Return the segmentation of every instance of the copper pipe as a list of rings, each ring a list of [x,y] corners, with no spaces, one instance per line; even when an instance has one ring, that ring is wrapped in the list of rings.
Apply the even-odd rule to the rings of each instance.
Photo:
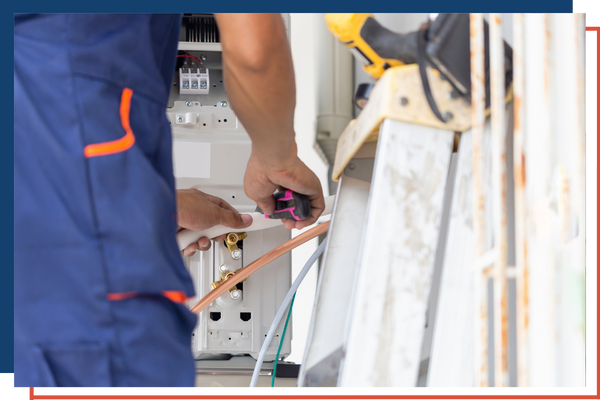
[[[244,268],[238,270],[235,274],[205,296],[193,306],[189,309],[193,313],[198,314],[219,297],[232,287],[277,258],[306,242],[327,231],[329,227],[329,220],[305,232],[283,244],[272,250],[248,265]]]

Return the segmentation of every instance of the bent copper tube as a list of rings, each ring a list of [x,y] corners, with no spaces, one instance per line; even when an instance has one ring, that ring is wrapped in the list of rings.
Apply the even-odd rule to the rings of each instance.
[[[238,270],[235,274],[218,286],[190,308],[190,311],[196,314],[199,313],[229,289],[245,279],[253,273],[279,257],[313,238],[318,236],[328,230],[330,222],[328,221],[305,232],[281,245],[267,253],[245,267]]]

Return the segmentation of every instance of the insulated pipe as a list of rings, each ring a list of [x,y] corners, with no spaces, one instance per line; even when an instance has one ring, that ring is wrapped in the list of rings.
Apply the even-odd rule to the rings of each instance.
[[[235,229],[221,225],[217,225],[202,231],[194,231],[185,229],[179,232],[176,236],[180,252],[189,245],[204,237],[213,238],[236,230]],[[268,219],[261,213],[255,212],[253,213],[249,213],[253,220],[252,224],[248,227],[243,229],[244,232],[256,231],[270,228],[282,225],[281,219]],[[335,196],[329,196],[325,198],[325,209],[322,214],[322,216],[332,214]]]
[[[318,247],[316,251],[311,256],[288,291],[278,310],[262,345],[257,359],[251,380],[250,387],[255,387],[257,382],[260,371],[266,354],[275,334],[275,332],[285,312],[293,298],[299,286],[302,282],[308,272],[326,248],[328,239],[326,238]]]

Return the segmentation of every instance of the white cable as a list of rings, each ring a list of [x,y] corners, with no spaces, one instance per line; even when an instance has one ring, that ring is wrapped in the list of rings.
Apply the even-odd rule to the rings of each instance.
[[[232,228],[221,225],[218,225],[202,231],[194,231],[185,229],[179,232],[176,237],[180,251],[203,237],[213,238],[227,233],[232,232]],[[249,213],[253,220],[252,224],[248,227],[243,229],[244,232],[247,232],[266,229],[281,225],[282,225],[281,219],[271,219],[265,218],[264,214],[257,212]],[[325,209],[322,214],[322,216],[331,214],[333,207],[335,196],[329,196],[325,198]]]
[[[308,272],[321,254],[322,254],[326,246],[327,240],[327,236],[324,241],[319,246],[306,263],[287,293],[273,321],[261,348],[256,362],[251,381],[250,387],[255,387],[258,379],[261,368],[269,346],[275,334],[275,332],[293,297],[299,286]],[[280,340],[284,340],[283,336]]]

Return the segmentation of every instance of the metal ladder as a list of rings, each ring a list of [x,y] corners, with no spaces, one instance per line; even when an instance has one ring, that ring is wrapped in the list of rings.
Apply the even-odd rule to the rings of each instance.
[[[579,331],[581,320],[568,314],[582,312],[581,293],[572,293],[573,288],[542,276],[545,261],[552,262],[553,276],[559,274],[580,286],[585,253],[584,175],[580,164],[585,162],[585,139],[580,110],[573,106],[567,113],[553,115],[551,106],[542,114],[535,114],[539,79],[533,77],[536,59],[528,60],[521,43],[531,43],[549,22],[561,34],[574,34],[579,40],[572,50],[573,58],[545,66],[550,77],[568,71],[577,85],[583,78],[579,65],[583,48],[582,16],[515,16],[515,105],[508,103],[503,80],[501,16],[490,15],[490,38],[492,98],[492,118],[486,121],[483,61],[483,15],[473,14],[471,18],[472,44],[473,106],[451,96],[451,85],[429,71],[433,94],[440,109],[454,116],[446,125],[434,118],[423,95],[416,66],[391,67],[377,83],[367,105],[358,118],[350,123],[340,138],[333,170],[339,184],[324,262],[321,269],[307,347],[299,378],[299,386],[439,386],[580,385],[584,382],[585,334]],[[549,131],[554,120],[573,127],[575,145],[564,158],[536,153],[534,138],[559,148],[567,145],[545,131],[538,131],[529,116],[543,116]],[[547,343],[549,354],[542,354],[522,323],[529,317],[542,341],[565,335],[559,341]],[[583,93],[569,90],[558,82],[553,93],[576,103]],[[544,190],[559,193],[554,201],[539,191],[539,185],[522,181],[525,169],[528,179],[546,179]],[[514,311],[509,311],[509,282],[515,279]],[[543,311],[541,303],[561,298],[550,311]],[[548,38],[547,48],[552,50],[561,43]],[[551,188],[552,171],[556,171],[558,188]],[[557,226],[543,226],[541,218],[556,222]],[[524,163],[524,148],[535,161]],[[561,236],[558,246],[550,237],[558,232]],[[526,278],[537,270],[538,283]],[[512,145],[514,131],[514,158],[506,152]],[[542,216],[533,206],[548,210]],[[513,128],[513,108],[518,121]],[[571,264],[564,258],[567,254],[574,258]]]

